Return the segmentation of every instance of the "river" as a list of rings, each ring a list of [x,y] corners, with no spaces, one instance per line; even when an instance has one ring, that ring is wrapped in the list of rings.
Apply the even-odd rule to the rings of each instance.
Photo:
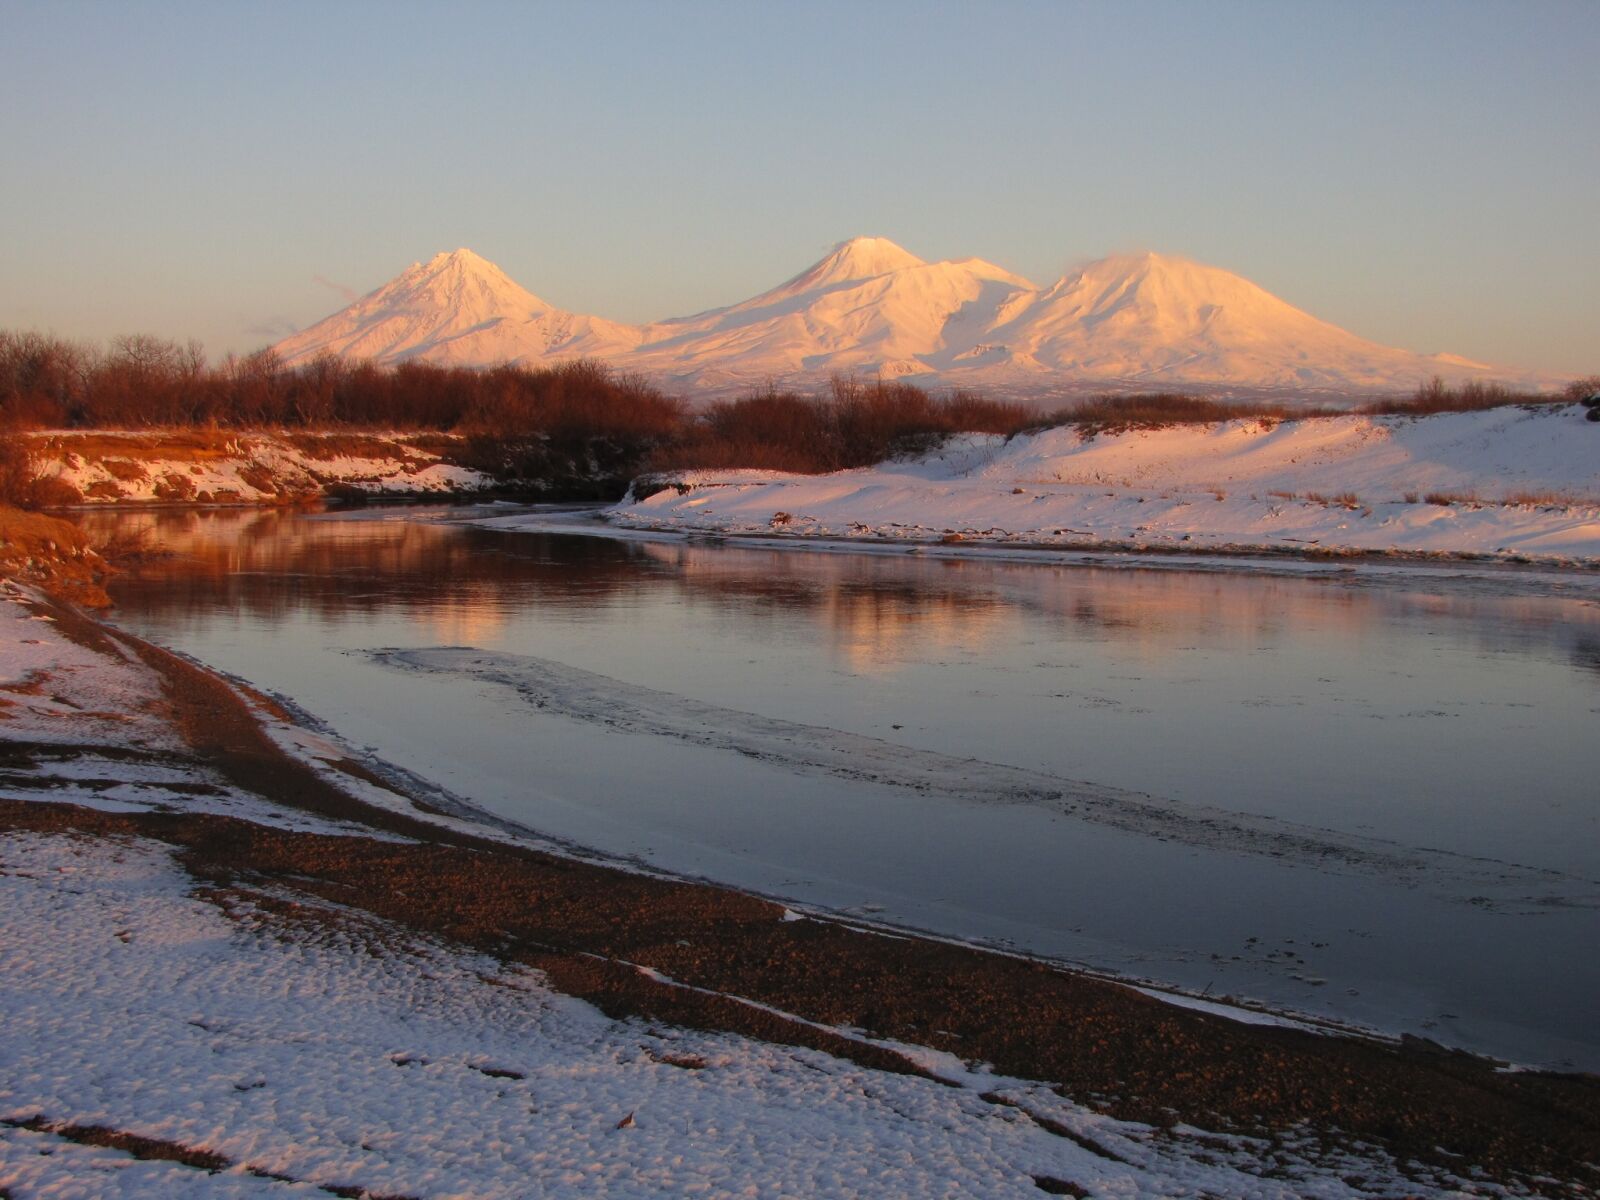
[[[1520,1063],[1600,1068],[1600,579],[1581,574],[1211,564],[1011,561],[987,554],[853,553],[604,535],[584,513],[549,513],[543,533],[464,524],[485,512],[405,508],[322,514],[251,510],[149,510],[85,515],[96,534],[146,539],[173,552],[114,583],[115,622],[285,698],[359,747],[491,813],[568,844],[866,919],[1060,959],[1110,973],[1496,1054]]]

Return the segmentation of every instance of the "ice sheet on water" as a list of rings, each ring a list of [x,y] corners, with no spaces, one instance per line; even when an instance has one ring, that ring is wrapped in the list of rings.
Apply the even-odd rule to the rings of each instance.
[[[455,674],[502,686],[539,711],[628,734],[669,739],[749,758],[793,774],[831,777],[848,783],[903,789],[955,804],[1042,806],[1068,817],[1137,836],[1160,838],[1208,850],[1255,855],[1329,872],[1373,874],[1427,888],[1445,898],[1482,906],[1600,906],[1597,882],[1557,872],[1289,823],[1266,817],[1174,802],[1160,797],[983,760],[958,757],[836,729],[768,717],[638,685],[543,658],[467,648],[440,648],[372,650],[374,659],[401,669]]]

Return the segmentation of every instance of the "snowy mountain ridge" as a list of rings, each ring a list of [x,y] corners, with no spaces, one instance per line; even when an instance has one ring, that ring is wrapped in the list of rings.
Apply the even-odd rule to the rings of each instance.
[[[637,326],[562,310],[523,288],[492,263],[466,248],[438,255],[274,347],[290,365],[325,354],[390,364],[415,358],[448,365],[547,364],[585,356],[668,384],[713,391],[772,381],[805,385],[840,371],[1010,391],[1065,389],[1085,385],[1238,388],[1362,393],[1409,390],[1436,374],[1453,381],[1496,379],[1537,387],[1553,380],[1445,354],[1426,355],[1369,342],[1295,308],[1237,274],[1176,257],[1149,253],[1108,257],[1065,275],[1045,288],[980,258],[926,262],[884,237],[858,237],[838,244],[818,262],[773,289],[731,306]]]

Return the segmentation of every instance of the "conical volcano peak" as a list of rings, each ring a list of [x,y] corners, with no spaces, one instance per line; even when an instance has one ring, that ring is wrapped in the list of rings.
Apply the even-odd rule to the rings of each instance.
[[[1219,280],[1241,278],[1222,269],[1210,267],[1187,258],[1148,251],[1137,251],[1112,254],[1069,271],[1063,277],[1063,282],[1078,279],[1143,281],[1157,279],[1182,278]]]
[[[430,269],[453,267],[470,271],[479,271],[486,270],[504,274],[498,266],[466,247],[461,247],[451,251],[441,251],[428,260],[426,267]]]
[[[434,255],[332,316],[278,344],[277,350],[290,364],[326,352],[390,363],[419,357],[443,363],[482,365],[505,361],[539,360],[551,356],[611,356],[631,350],[639,341],[638,330],[602,319],[560,310],[519,285],[495,264],[464,247]]]
[[[444,310],[471,314],[477,321],[497,316],[521,316],[551,308],[546,302],[520,286],[495,264],[466,248],[438,253],[424,263],[416,265],[379,292],[390,300],[402,296],[413,302],[420,300]]]
[[[864,277],[883,274],[909,267],[924,265],[924,261],[887,238],[872,236],[859,236],[837,244],[823,262],[862,271]]]
[[[449,277],[460,279],[480,280],[521,290],[500,267],[465,247],[436,254],[426,262],[414,268],[415,273],[426,278]]]
[[[818,262],[775,288],[728,309],[715,310],[702,316],[764,308],[774,304],[784,304],[880,278],[927,265],[924,261],[886,238],[863,236],[839,242]],[[685,318],[690,323],[698,318]]]

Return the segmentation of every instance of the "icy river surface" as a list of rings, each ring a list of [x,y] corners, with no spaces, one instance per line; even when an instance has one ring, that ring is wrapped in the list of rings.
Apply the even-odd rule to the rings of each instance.
[[[603,536],[581,515],[551,516],[545,533],[474,527],[439,509],[379,509],[327,515],[234,510],[89,514],[86,523],[146,536],[175,553],[114,586],[118,623],[287,698],[354,744],[488,811],[552,838],[857,917],[1039,954],[1216,998],[1235,997],[1535,1063],[1600,1068],[1600,585],[1595,576],[1436,568],[1024,561],[897,550],[876,554]]]

